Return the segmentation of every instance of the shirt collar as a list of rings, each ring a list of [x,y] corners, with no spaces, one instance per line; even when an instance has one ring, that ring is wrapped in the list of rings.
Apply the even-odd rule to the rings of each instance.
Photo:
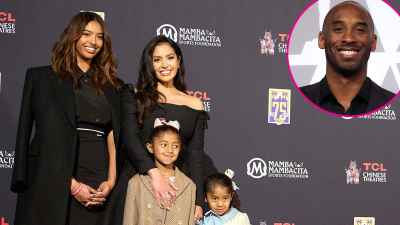
[[[335,97],[331,91],[328,84],[326,76],[321,80],[319,88],[320,90],[320,96],[318,100],[318,104],[321,104],[323,101],[328,100],[330,99],[328,98],[332,98],[337,101]],[[370,78],[366,77],[365,81],[364,81],[362,86],[360,90],[357,94],[355,98],[368,102],[370,98],[371,81]]]
[[[224,223],[234,218],[239,211],[236,208],[232,207],[231,207],[228,212],[221,216],[217,214],[211,210],[205,213],[205,218],[209,217],[213,217]]]
[[[85,72],[81,71],[79,78],[79,81],[81,81],[85,79],[89,80],[91,77],[93,73],[93,69],[91,68],[90,68]]]

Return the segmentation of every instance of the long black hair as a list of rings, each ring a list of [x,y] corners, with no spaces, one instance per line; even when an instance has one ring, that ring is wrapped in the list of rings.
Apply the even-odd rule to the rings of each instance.
[[[162,36],[157,36],[150,40],[143,50],[142,55],[140,60],[139,71],[139,76],[136,85],[137,109],[137,116],[139,127],[143,126],[144,119],[154,108],[157,105],[160,98],[165,98],[165,96],[157,90],[157,85],[158,81],[156,75],[153,65],[153,53],[156,46],[160,44],[165,43],[169,44],[174,50],[180,62],[179,68],[173,82],[175,88],[182,92],[186,92],[185,75],[184,63],[183,56],[181,50],[177,44],[172,40],[166,37],[161,35]]]
[[[233,187],[232,180],[226,175],[222,173],[214,173],[216,174],[209,175],[206,179],[204,184],[204,188],[205,194],[208,193],[212,193],[216,185],[217,186],[227,187],[228,191],[232,196],[232,200],[230,206],[235,208],[240,209],[240,201],[238,196],[236,192]]]

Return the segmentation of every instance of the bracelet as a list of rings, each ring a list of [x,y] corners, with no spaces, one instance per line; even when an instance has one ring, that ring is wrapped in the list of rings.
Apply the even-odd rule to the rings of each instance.
[[[71,194],[73,195],[71,196],[75,196],[81,191],[82,187],[82,183],[79,183],[79,185],[74,191],[73,190]]]

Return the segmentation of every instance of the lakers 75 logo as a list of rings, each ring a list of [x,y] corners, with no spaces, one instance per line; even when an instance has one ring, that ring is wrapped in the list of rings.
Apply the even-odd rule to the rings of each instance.
[[[269,89],[268,106],[268,123],[271,123],[279,125],[284,124],[290,124],[290,111],[291,97],[291,93],[289,89],[271,89],[273,88]]]

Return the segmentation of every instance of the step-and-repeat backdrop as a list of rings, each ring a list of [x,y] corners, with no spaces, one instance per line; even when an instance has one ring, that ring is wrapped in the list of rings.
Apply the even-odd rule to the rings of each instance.
[[[324,54],[317,48],[316,38],[325,14],[339,0],[322,0],[316,3],[305,0],[180,0],[162,1],[158,0],[134,1],[80,0],[58,1],[47,0],[13,1],[0,0],[0,225],[12,225],[16,196],[8,190],[13,166],[15,137],[25,71],[28,67],[48,65],[52,46],[72,16],[81,10],[102,12],[113,40],[113,45],[119,64],[119,75],[127,82],[136,82],[138,63],[142,48],[153,35],[162,34],[175,40],[182,47],[186,64],[189,93],[202,99],[211,118],[207,132],[205,150],[214,160],[221,172],[229,169],[238,188],[243,211],[247,212],[253,225],[344,225],[357,224],[400,225],[399,209],[400,191],[400,153],[399,142],[400,106],[397,99],[372,115],[354,119],[334,117],[326,114],[309,105],[291,82],[287,59],[290,33],[299,16],[303,15],[297,24],[290,47],[291,71],[295,74],[294,79],[301,85],[317,82],[324,74]],[[400,86],[400,34],[396,10],[400,9],[400,1],[359,0],[371,13],[374,20],[378,37],[378,49],[371,56],[374,74],[368,74],[374,81],[388,89],[397,92]]]

